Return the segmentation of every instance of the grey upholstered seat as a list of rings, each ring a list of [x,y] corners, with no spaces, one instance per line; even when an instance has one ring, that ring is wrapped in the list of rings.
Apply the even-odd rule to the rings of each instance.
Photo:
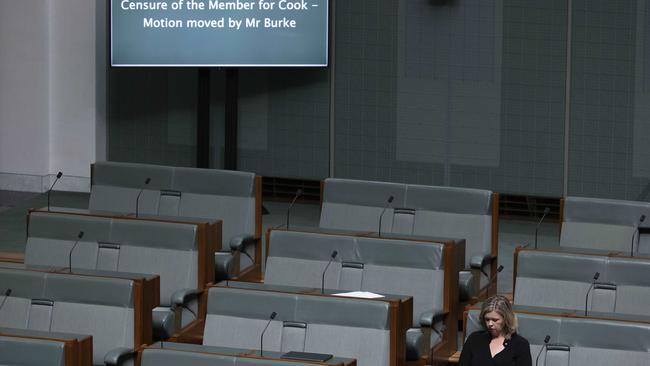
[[[457,301],[458,293],[451,293],[450,289],[445,289],[445,275],[457,276],[458,269],[454,267],[445,272],[445,259],[444,244],[430,241],[364,237],[311,232],[271,230],[268,239],[269,249],[265,273],[265,285],[277,285],[320,288],[322,284],[322,274],[334,251],[337,251],[337,257],[332,262],[325,273],[324,288],[351,291],[366,291],[385,294],[412,296],[413,300],[413,311],[412,326],[419,329],[411,330],[412,334],[419,333],[423,337],[413,338],[413,342],[407,341],[407,352],[411,358],[418,358],[422,353],[429,355],[429,349],[436,346],[441,340],[441,330],[447,326],[450,338],[455,338],[451,321],[445,317],[445,298],[449,303]],[[448,263],[458,263],[452,259]],[[446,255],[455,255],[448,251]]]
[[[401,184],[329,178],[324,181],[323,201],[319,227],[324,228],[378,232],[381,212],[387,207],[381,221],[381,232],[401,234],[465,239],[465,269],[473,268],[480,271],[480,288],[486,288],[496,259],[498,247],[493,227],[498,219],[493,214],[496,194],[486,190]],[[466,299],[477,294],[469,288],[464,288],[461,292]],[[389,197],[394,197],[389,205]]]
[[[514,303],[518,305],[580,310],[584,310],[586,300],[589,311],[607,312],[621,314],[631,314],[650,316],[650,276],[650,258],[637,258],[609,256],[605,253],[575,253],[563,251],[520,250],[517,255],[518,266],[515,276]],[[589,290],[597,271],[600,275],[593,288]],[[589,291],[589,299],[585,298]]]
[[[395,354],[391,354],[391,331],[389,307],[388,302],[359,299],[330,297],[266,291],[214,287],[209,289],[207,313],[203,338],[203,345],[238,348],[259,349],[261,332],[269,321],[270,312],[277,312],[277,317],[271,321],[264,337],[264,350],[279,352],[295,351],[332,354],[341,357],[356,358],[359,366],[378,366],[389,365]]]
[[[210,169],[188,168],[112,162],[96,162],[93,167],[93,179],[88,210],[132,213],[136,212],[136,197],[142,191],[139,201],[138,213],[142,215],[158,215],[165,218],[184,217],[223,221],[222,232],[224,250],[229,252],[233,248],[244,250],[255,260],[259,236],[257,220],[260,220],[256,205],[256,178],[254,173]],[[243,270],[252,264],[247,255],[242,255],[238,266]],[[223,255],[217,255],[217,261],[223,260]],[[149,184],[144,184],[149,177]]]
[[[535,360],[543,344],[544,339],[547,335],[551,337],[548,348],[541,353],[539,364],[549,366],[608,366],[615,365],[638,366],[647,366],[650,361],[650,318],[639,318],[639,322],[624,321],[616,319],[590,318],[568,316],[564,314],[543,314],[541,308],[527,309],[531,311],[519,311],[515,307],[515,313],[518,319],[519,329],[518,333],[527,339],[531,345],[531,357]],[[466,336],[481,328],[478,319],[480,309],[473,309],[468,312]]]
[[[88,334],[93,336],[93,364],[103,365],[105,354],[116,348],[122,347],[134,349],[136,337],[136,310],[134,304],[134,294],[133,281],[128,279],[108,278],[59,273],[52,273],[0,268],[0,285],[13,290],[0,311],[0,326],[14,328],[67,333]]]
[[[365,291],[414,296],[413,325],[418,326],[421,314],[428,311],[439,313],[443,311],[444,287],[444,277],[443,244],[430,242],[421,242],[380,238],[370,238],[297,231],[271,230],[269,240],[269,250],[265,272],[265,284],[321,288],[322,273],[331,257],[333,251],[337,250],[337,256],[328,269],[325,278],[325,288],[355,291]]]
[[[88,365],[91,360],[84,356],[92,357],[92,355],[81,355],[85,351],[91,352],[92,338],[88,335],[82,335],[67,333],[38,331],[26,329],[0,327],[0,365],[29,366],[40,366],[44,365],[63,366],[72,364],[72,360],[76,360],[75,365]]]
[[[51,340],[24,338],[0,336],[0,365],[29,366],[41,366],[45,365],[58,366],[65,366],[65,346],[64,342]]]
[[[188,308],[193,308],[195,313],[197,309],[197,294],[209,280],[199,278],[199,258],[197,232],[197,225],[191,224],[138,220],[44,212],[32,212],[30,216],[25,254],[25,264],[31,266],[50,266],[109,271],[133,273],[148,273],[160,275],[160,306],[154,310],[154,327],[156,336],[165,338],[172,335],[176,329],[175,309],[181,316],[178,320],[179,325],[184,325],[193,319]],[[69,254],[77,239],[80,231],[84,231],[84,236],[73,250],[71,264]]]
[[[603,199],[579,197],[568,197],[564,199],[563,219],[559,246],[619,251],[625,253],[636,252],[638,247],[637,229],[642,215],[650,216],[650,203],[644,202]],[[647,220],[644,225],[649,225]]]

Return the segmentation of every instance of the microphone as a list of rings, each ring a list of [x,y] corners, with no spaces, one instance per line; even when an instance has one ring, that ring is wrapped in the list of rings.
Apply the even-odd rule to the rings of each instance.
[[[5,303],[7,299],[11,294],[12,293],[12,289],[11,288],[7,288],[4,294],[4,298],[1,304],[0,305],[0,310],[1,310]]]
[[[491,284],[496,278],[499,272],[500,273],[504,268],[504,266],[503,265],[499,265],[495,273],[490,276],[488,284]]]
[[[550,336],[549,335],[545,335],[547,336],[544,339],[544,345],[541,347],[536,359],[536,366],[537,366],[539,361],[539,357],[540,357],[543,350],[546,349],[550,340]]]
[[[385,212],[390,205],[393,201],[394,199],[394,195],[393,197],[392,195],[388,197],[387,202],[383,208],[381,213],[379,217],[379,221],[378,236],[381,236],[381,229],[382,219]]]
[[[321,290],[321,294],[324,294],[324,287],[325,275],[328,268],[333,260],[334,260],[338,253],[335,249],[331,254],[331,257],[326,266],[322,274]]]
[[[47,196],[47,211],[50,212],[50,194],[53,188],[60,178],[62,177],[63,173],[60,171],[59,171],[56,176],[56,178],[49,190],[48,189]]]
[[[84,234],[83,230],[78,233],[78,238],[69,252],[69,271],[71,274],[71,266],[72,258],[72,254],[79,241],[83,238]]]
[[[277,314],[276,312],[272,312],[270,315],[269,319],[264,329],[261,334],[260,341],[260,357],[263,357],[263,340],[264,334],[273,319],[275,319],[275,318]]]
[[[588,314],[588,297],[590,292],[593,288],[600,275],[599,271],[594,274],[593,280],[587,292],[585,300],[585,316],[589,315]]]
[[[541,224],[546,216],[550,211],[550,208],[548,207],[547,206],[544,210],[543,215],[538,223],[536,227],[535,233],[535,237],[534,248],[537,249],[538,247],[537,243],[538,235],[538,231]]]
[[[141,188],[137,196],[136,201],[135,217],[138,218],[139,210],[139,201],[140,197],[144,190],[144,186],[143,188]],[[151,178],[147,177],[144,183],[145,185],[145,186],[149,184],[151,180]]]
[[[646,217],[644,214],[642,214],[639,219],[637,223],[635,223],[635,228],[633,232],[631,243],[631,247],[630,256],[634,257],[634,238],[639,231],[639,227],[641,223],[643,223]],[[637,251],[639,249],[637,244]]]
[[[293,198],[287,211],[286,218],[286,228],[288,231],[289,227],[289,223],[290,213],[293,206],[297,200],[297,199],[303,195],[303,190],[299,188],[296,192],[294,198]]]

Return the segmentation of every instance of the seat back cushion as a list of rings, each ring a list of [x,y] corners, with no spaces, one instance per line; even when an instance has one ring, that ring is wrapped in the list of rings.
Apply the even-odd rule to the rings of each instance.
[[[632,240],[635,230],[633,226],[605,224],[601,223],[573,222],[563,222],[560,239],[560,245],[564,247],[569,247],[595,249],[629,252],[632,244]]]
[[[65,366],[65,351],[63,342],[25,338],[0,336],[0,365],[33,366],[41,366],[45,365],[52,366]]]

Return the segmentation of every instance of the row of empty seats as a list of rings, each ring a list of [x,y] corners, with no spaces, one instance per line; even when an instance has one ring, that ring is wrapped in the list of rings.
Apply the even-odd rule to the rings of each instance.
[[[560,246],[564,247],[615,251],[632,255],[650,255],[650,239],[649,235],[639,236],[639,230],[647,234],[650,227],[650,220],[645,220],[645,217],[650,217],[650,203],[646,202],[578,197],[567,197],[561,201],[561,225]]]
[[[398,365],[429,362],[456,349],[455,315],[460,301],[472,301],[494,290],[498,252],[498,194],[483,190],[333,179],[323,181],[320,228],[268,231],[265,274],[249,276],[261,267],[261,203],[259,177],[248,173],[116,163],[98,163],[94,165],[89,211],[72,213],[35,211],[30,214],[24,268],[11,271],[69,277],[68,291],[85,289],[74,284],[89,278],[131,282],[138,300],[125,306],[135,324],[131,343],[82,324],[66,331],[93,335],[93,364],[183,364],[188,362],[235,365],[284,364],[283,355],[288,351],[333,355],[327,364]],[[610,223],[597,212],[616,203],[569,198],[564,201],[561,247],[566,249],[554,252],[518,250],[514,303],[541,305],[554,291],[591,292],[589,312],[603,316],[642,316],[647,287],[643,273],[648,273],[641,259],[608,256],[579,261],[589,256],[567,247],[588,247],[592,238],[581,234],[605,228],[610,236],[600,235],[599,246],[629,236],[632,253],[642,255],[645,250],[639,234],[646,205],[635,203],[627,205],[633,208],[621,222]],[[21,330],[61,331],[38,322],[48,305],[60,310],[59,298],[18,293],[9,297],[0,312],[12,311],[14,297],[30,300],[30,316]],[[366,291],[383,295],[376,299],[348,298],[334,293],[347,291]],[[580,309],[577,299],[561,296],[561,311]],[[164,342],[150,347],[153,328],[158,338],[187,343]],[[257,357],[255,350],[263,351],[259,343],[264,332],[264,349],[274,356]],[[94,304],[93,291],[81,300],[84,311],[87,304]],[[264,283],[234,281],[234,279],[264,278]],[[553,309],[538,308],[538,312],[559,316]],[[112,322],[111,327],[130,327],[130,323]],[[590,281],[595,271],[603,274],[598,282]],[[215,286],[207,283],[223,278],[230,280]],[[96,324],[113,321],[109,317],[99,318]],[[638,319],[625,318],[634,325]]]
[[[24,329],[10,328],[0,328],[0,365],[41,366],[47,365],[54,366],[76,366],[92,364],[92,336],[67,333],[48,332]]]
[[[223,220],[222,233],[223,251],[216,254],[215,262],[222,265],[218,268],[236,267],[235,275],[240,275],[260,270],[261,244],[261,178],[252,173],[211,169],[205,169],[159,166],[154,165],[110,162],[96,162],[92,169],[92,184],[88,210],[95,213],[100,212],[121,213],[142,216],[151,216],[172,220],[180,218],[196,221],[200,219],[211,221],[219,219]],[[232,259],[228,254],[232,249],[244,253],[236,264],[230,263]]]
[[[567,250],[524,250],[516,251],[515,256],[517,265],[514,275],[514,303],[518,305],[545,307],[584,311],[583,310],[646,316],[650,316],[650,258],[636,258],[621,256],[615,256],[605,253],[572,252]]]
[[[396,306],[384,300],[365,299],[324,296],[319,293],[296,293],[273,290],[216,286],[207,290],[207,305],[205,317],[179,336],[177,340],[196,341],[197,335],[202,345],[259,350],[261,334],[268,323],[268,327],[264,335],[263,349],[278,352],[294,351],[327,354],[356,359],[359,366],[385,366],[403,364],[404,355],[397,354],[397,343],[404,341],[399,332],[399,320]],[[271,319],[270,315],[274,312],[278,315]]]
[[[42,266],[64,268],[106,271],[155,274],[160,276],[160,306],[155,309],[153,314],[155,334],[159,337],[168,337],[191,320],[191,311],[196,312],[199,292],[214,278],[214,252],[220,245],[221,220],[210,224],[198,223],[165,222],[147,219],[120,218],[39,211],[30,212],[24,263],[27,267]],[[82,238],[77,237],[83,231]]]
[[[477,279],[473,281],[469,272],[461,272],[460,277],[461,295],[463,300],[470,300],[478,295],[478,289],[488,291],[496,274],[498,251],[498,194],[487,190],[450,187],[441,187],[330,178],[323,180],[322,205],[319,226],[324,228],[411,235],[425,237],[465,239],[465,269],[473,269]]]
[[[96,274],[79,274],[7,268],[0,268],[0,282],[4,288],[11,290],[10,296],[4,296],[3,306],[0,310],[0,327],[50,332],[92,335],[92,359],[94,365],[103,365],[105,358],[110,352],[121,349],[133,350],[141,345],[152,343],[151,320],[151,311],[158,299],[153,297],[159,285],[157,276],[140,277],[136,276],[109,277]]]
[[[408,327],[416,327],[408,334],[407,349],[408,355],[428,355],[431,347],[443,346],[448,350],[456,349],[455,323],[458,300],[457,278],[459,265],[458,253],[465,243],[441,239],[437,241],[433,240],[365,236],[349,234],[329,233],[324,230],[318,232],[302,231],[270,230],[267,237],[268,254],[264,280],[264,285],[278,285],[305,288],[325,288],[329,290],[350,291],[366,291],[376,293],[409,296],[413,298],[412,314]],[[424,340],[417,339],[414,334],[421,334]],[[333,252],[337,253],[336,260],[332,261]]]

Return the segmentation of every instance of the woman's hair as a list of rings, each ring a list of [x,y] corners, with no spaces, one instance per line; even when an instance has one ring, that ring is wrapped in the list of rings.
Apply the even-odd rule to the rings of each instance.
[[[483,303],[480,314],[480,321],[483,328],[488,329],[485,320],[485,315],[490,312],[497,312],[503,319],[503,326],[502,330],[506,339],[508,339],[517,331],[518,325],[517,319],[512,309],[512,307],[509,301],[506,297],[500,295],[496,295],[489,298]]]

